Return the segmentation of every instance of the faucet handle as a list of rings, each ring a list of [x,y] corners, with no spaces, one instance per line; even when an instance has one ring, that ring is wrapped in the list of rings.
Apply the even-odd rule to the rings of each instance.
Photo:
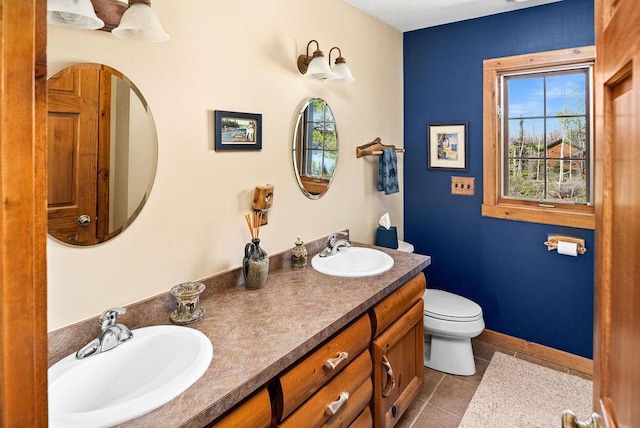
[[[105,310],[99,319],[102,329],[112,326],[116,325],[117,316],[126,313],[126,308],[110,308],[112,309]]]
[[[343,231],[338,231],[329,235],[327,242],[328,246],[333,247],[338,239],[339,234],[340,235],[344,236],[348,236],[348,233]]]

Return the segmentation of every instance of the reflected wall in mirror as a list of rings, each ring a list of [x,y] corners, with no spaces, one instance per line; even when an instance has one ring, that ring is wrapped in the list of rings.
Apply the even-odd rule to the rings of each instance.
[[[334,116],[328,104],[320,98],[312,98],[305,101],[299,112],[294,130],[293,141],[293,159],[296,178],[301,189],[306,196],[312,199],[318,199],[329,189],[336,170],[338,158],[338,147],[339,143]]]
[[[136,218],[148,198],[155,177],[157,162],[157,139],[154,121],[146,102],[135,85],[120,72],[106,65],[90,63],[82,63],[65,68],[48,79],[48,231],[51,236],[64,243],[79,246],[87,246],[102,243],[118,235]]]

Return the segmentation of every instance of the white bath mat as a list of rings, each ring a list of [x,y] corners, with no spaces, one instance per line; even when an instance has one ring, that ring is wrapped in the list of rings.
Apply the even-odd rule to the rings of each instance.
[[[537,365],[520,359],[496,352],[493,357],[471,402],[468,407],[458,428],[519,427],[533,427],[548,428],[561,426],[561,414],[566,409],[572,409],[580,420],[586,420],[592,414],[592,382],[579,377]]]

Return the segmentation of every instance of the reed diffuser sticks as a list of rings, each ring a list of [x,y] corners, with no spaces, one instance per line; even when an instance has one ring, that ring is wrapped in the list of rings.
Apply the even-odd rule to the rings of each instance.
[[[252,240],[255,239],[259,239],[260,226],[262,222],[263,212],[259,210],[255,210],[250,214],[246,214],[245,219],[249,228]]]

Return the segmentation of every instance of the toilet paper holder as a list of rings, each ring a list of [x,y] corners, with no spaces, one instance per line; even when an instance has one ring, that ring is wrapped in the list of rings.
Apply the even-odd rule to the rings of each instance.
[[[557,250],[559,241],[573,243],[577,244],[577,252],[580,254],[584,254],[587,250],[585,246],[585,239],[581,238],[573,237],[568,235],[558,234],[549,234],[547,240],[543,243],[548,247],[548,251]]]

